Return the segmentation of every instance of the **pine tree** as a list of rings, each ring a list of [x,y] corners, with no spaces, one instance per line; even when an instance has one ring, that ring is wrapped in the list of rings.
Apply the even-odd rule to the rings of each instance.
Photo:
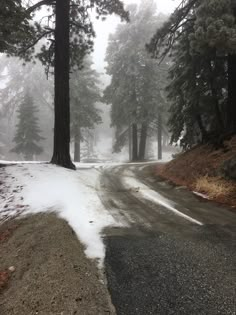
[[[22,5],[21,0],[1,0],[0,3],[0,53],[5,53],[12,54],[16,53],[18,45],[21,45],[22,41],[33,40],[34,34],[34,28],[30,22],[29,24],[30,17],[26,13],[25,9]]]
[[[40,135],[40,130],[38,124],[38,120],[35,114],[36,114],[37,110],[33,103],[33,99],[28,92],[26,92],[23,100],[18,111],[18,122],[15,137],[14,136],[15,147],[11,151],[19,154],[23,154],[25,160],[32,160],[34,155],[38,155],[42,152],[42,148],[38,144],[39,141],[43,139]]]
[[[97,102],[101,99],[99,87],[98,73],[92,68],[92,63],[90,59],[86,58],[83,64],[83,69],[75,71],[71,74],[70,82],[71,90],[70,96],[71,104],[71,132],[74,139],[74,161],[79,163],[80,159],[80,142],[86,139],[85,132],[86,129],[93,129],[95,124],[101,123],[101,118],[99,114],[99,110],[95,106]]]
[[[130,23],[127,25],[119,25],[115,33],[110,37],[107,52],[107,63],[108,61],[107,73],[112,76],[111,82],[104,92],[104,99],[107,103],[112,104],[111,115],[112,123],[116,128],[116,142],[114,146],[114,150],[118,151],[124,146],[131,133],[132,143],[132,160],[141,160],[145,159],[145,151],[149,125],[153,122],[157,122],[158,114],[165,108],[165,98],[163,92],[167,63],[159,67],[157,61],[150,58],[145,49],[145,44],[150,38],[153,31],[163,22],[164,17],[160,15],[157,23],[155,14],[156,8],[155,2],[144,0],[140,6],[133,5],[128,7],[130,11]],[[140,141],[138,141],[139,131],[140,129]]]
[[[9,58],[4,55],[0,57],[0,81],[5,83],[0,90],[1,109],[0,112],[1,123],[0,132],[0,142],[7,143],[11,142],[14,136],[14,128],[18,109],[23,101],[25,96],[25,90],[21,87],[30,87],[30,95],[32,95],[34,100],[34,105],[38,108],[37,116],[40,122],[40,127],[42,131],[42,137],[46,138],[43,144],[43,154],[42,159],[45,160],[50,159],[52,144],[53,106],[53,77],[49,76],[47,81],[44,68],[39,61],[36,63],[28,63],[23,66],[20,59],[11,57]],[[9,153],[9,150],[6,145],[3,149],[6,159]],[[2,125],[5,119],[6,124]],[[1,135],[1,130],[5,132]]]
[[[36,55],[48,67],[54,67],[54,78],[55,102],[54,110],[55,114],[53,156],[50,162],[64,167],[75,169],[70,157],[70,119],[69,78],[70,68],[74,66],[80,66],[84,56],[92,50],[95,33],[93,27],[90,17],[90,12],[93,7],[96,11],[97,17],[101,16],[104,18],[110,14],[115,13],[123,19],[128,20],[128,13],[124,10],[123,3],[119,0],[107,0],[103,1],[97,0],[84,1],[74,0],[39,0],[35,2],[19,0],[4,0],[4,4],[9,3],[14,5],[7,10],[4,9],[3,13],[7,12],[7,16],[0,25],[0,48],[2,52],[6,52],[13,55],[17,55],[24,58],[28,61],[32,59],[35,51],[35,45],[40,42],[42,38],[47,38],[47,45],[42,45],[42,51]],[[1,32],[5,30],[5,22],[12,24],[12,14],[16,7],[20,9],[20,14],[19,25],[12,26],[4,36],[1,44]],[[49,6],[48,20],[44,18],[39,22],[32,23],[35,12],[44,6]],[[12,40],[11,32],[20,29],[24,29],[25,25],[27,32],[25,37],[24,32],[16,33],[17,43]],[[0,18],[2,13],[0,9]]]
[[[235,1],[227,0],[182,0],[179,6],[169,19],[156,33],[147,47],[154,57],[161,58],[170,52],[173,63],[169,73],[170,83],[168,87],[169,99],[171,103],[169,124],[172,132],[172,140],[177,142],[180,138],[183,147],[190,147],[200,141],[209,142],[218,146],[228,136],[236,133],[236,91],[234,86],[236,78],[236,16]]]

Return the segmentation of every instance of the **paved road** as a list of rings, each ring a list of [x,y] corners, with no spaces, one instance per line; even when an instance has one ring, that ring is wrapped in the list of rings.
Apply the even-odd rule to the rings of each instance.
[[[104,205],[115,218],[128,226],[121,228],[113,228],[105,231],[106,253],[105,264],[109,290],[118,315],[173,314],[187,315],[212,314],[236,314],[236,212],[202,199],[183,189],[177,189],[166,183],[152,176],[152,167],[148,166],[131,165],[127,166],[107,167],[101,171],[100,182],[97,188],[100,197]]]

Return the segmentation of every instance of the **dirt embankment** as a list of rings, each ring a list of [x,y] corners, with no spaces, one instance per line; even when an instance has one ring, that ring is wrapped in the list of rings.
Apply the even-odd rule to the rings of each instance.
[[[58,218],[53,214],[40,214],[21,219],[8,222],[0,226],[0,254],[0,314],[15,315],[29,315],[33,314],[46,315],[67,315],[74,314],[85,315],[114,314],[114,310],[111,305],[109,295],[105,285],[103,284],[95,262],[88,260],[85,256],[83,247],[77,238],[74,232],[64,220]]]
[[[233,207],[236,207],[236,181],[227,178],[221,174],[222,166],[225,162],[235,158],[236,160],[236,137],[234,137],[229,141],[225,142],[225,147],[221,149],[215,150],[211,146],[207,145],[198,146],[193,149],[178,155],[175,159],[168,163],[157,167],[157,174],[165,179],[169,180],[176,185],[185,186],[192,190],[205,194],[211,199],[221,203],[227,204]]]

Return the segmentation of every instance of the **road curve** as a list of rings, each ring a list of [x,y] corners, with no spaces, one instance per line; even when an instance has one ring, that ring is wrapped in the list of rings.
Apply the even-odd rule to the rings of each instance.
[[[152,176],[152,166],[134,165],[124,165],[120,166],[106,167],[102,170],[97,189],[98,194],[103,204],[112,215],[126,225],[122,228],[110,228],[105,231],[104,240],[106,244],[106,250],[105,267],[110,293],[118,315],[173,314],[205,314],[236,314],[236,213],[231,210],[200,198],[183,189],[177,189],[159,179]]]

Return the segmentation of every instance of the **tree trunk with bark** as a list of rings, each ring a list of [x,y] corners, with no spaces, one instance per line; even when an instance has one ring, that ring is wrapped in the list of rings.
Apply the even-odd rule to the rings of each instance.
[[[229,55],[228,58],[228,99],[226,115],[226,123],[227,133],[236,133],[236,91],[235,87],[236,77],[236,55]]]
[[[132,159],[132,135],[131,124],[129,124],[128,134],[129,140],[129,161],[133,160]]]
[[[146,123],[142,123],[141,130],[140,140],[139,151],[139,160],[141,160],[141,161],[145,159],[146,144],[147,136],[147,125]]]
[[[75,133],[74,140],[74,162],[80,162],[80,148],[81,140],[80,129],[78,126],[77,129]]]
[[[217,90],[215,86],[214,79],[215,76],[214,71],[212,68],[212,63],[213,62],[209,61],[209,70],[211,74],[210,77],[210,83],[211,93],[214,103],[215,111],[218,127],[218,132],[221,133],[224,129],[224,124],[221,111],[220,108],[218,99],[218,95]]]
[[[204,142],[208,141],[208,134],[206,130],[202,121],[202,118],[200,114],[197,114],[196,116],[196,120],[200,131],[201,133],[202,142]]]
[[[26,161],[33,161],[33,154],[26,154],[24,158],[25,158]]]
[[[134,123],[132,125],[132,161],[137,161],[138,159],[138,134],[137,125],[138,124]]]
[[[162,158],[162,116],[160,113],[158,116],[158,128],[157,133],[158,149],[158,160],[161,160]]]
[[[70,152],[70,121],[69,86],[69,22],[70,0],[56,0],[56,15],[55,38],[55,64],[54,69],[55,91],[55,112],[54,135],[54,145],[51,163],[68,168],[75,169],[75,167],[71,161]]]

